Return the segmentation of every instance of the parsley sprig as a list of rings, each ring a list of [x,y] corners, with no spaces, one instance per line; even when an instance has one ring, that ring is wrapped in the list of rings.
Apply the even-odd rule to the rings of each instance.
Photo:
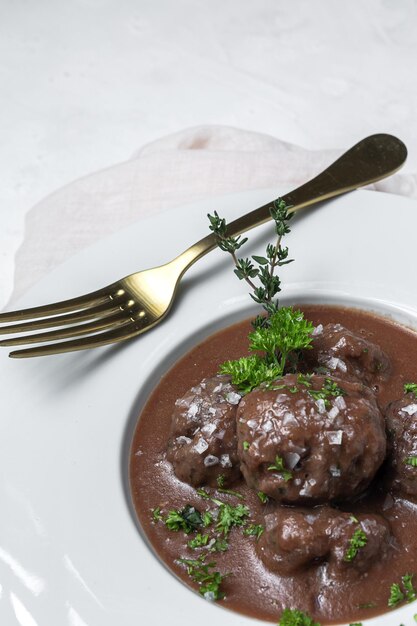
[[[270,317],[268,326],[256,328],[253,332],[249,333],[249,351],[264,352],[262,356],[258,354],[245,357],[232,361],[227,361],[220,366],[219,373],[231,375],[232,383],[236,385],[241,393],[247,393],[262,383],[269,383],[284,375],[286,364],[289,359],[302,349],[307,349],[311,347],[313,325],[305,319],[301,311],[295,310],[291,307],[283,307],[278,310]]]

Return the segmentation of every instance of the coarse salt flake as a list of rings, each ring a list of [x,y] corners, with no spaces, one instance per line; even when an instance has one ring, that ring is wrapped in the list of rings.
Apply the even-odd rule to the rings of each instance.
[[[207,450],[209,446],[206,440],[202,438],[200,438],[194,447],[195,451],[199,454],[201,454]]]
[[[417,412],[417,404],[413,403],[414,404],[410,404],[405,407],[402,408],[401,411],[405,412],[409,415],[412,415]]]
[[[241,395],[235,392],[230,392],[226,394],[226,401],[233,405],[237,405],[240,401],[241,397]]]
[[[345,409],[346,407],[346,403],[343,397],[344,396],[337,396],[334,401],[336,406],[341,410]]]
[[[323,326],[324,325],[320,324],[314,328],[311,334],[313,335],[311,336],[317,336],[321,334],[322,334],[323,330]]]
[[[220,465],[224,468],[231,468],[232,466],[232,462],[231,462],[229,454],[222,454],[220,458]]]
[[[187,417],[192,418],[193,418],[197,415],[199,408],[197,404],[195,403],[191,403],[187,411]]]
[[[176,443],[180,445],[183,445],[191,443],[192,440],[188,437],[184,436],[180,436],[175,439]]]
[[[329,431],[325,433],[327,437],[330,444],[333,445],[341,445],[343,436],[343,432],[342,430],[339,430],[335,431]]]
[[[203,435],[210,436],[216,429],[216,424],[212,423],[207,423],[209,424],[205,424],[201,429],[201,433],[202,432],[205,434]]]
[[[206,467],[210,467],[219,464],[219,459],[217,456],[211,455],[207,455],[204,460],[204,466]]]
[[[321,398],[318,398],[315,403],[318,409],[318,412],[321,414],[325,413],[326,409],[325,402],[325,400]]]
[[[336,405],[332,407],[328,413],[328,417],[333,420],[339,413],[339,409]]]

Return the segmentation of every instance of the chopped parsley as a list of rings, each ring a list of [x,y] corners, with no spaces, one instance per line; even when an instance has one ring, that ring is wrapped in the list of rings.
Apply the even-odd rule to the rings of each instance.
[[[268,470],[270,471],[274,471],[280,474],[281,474],[282,478],[287,482],[293,478],[293,476],[292,472],[285,468],[283,458],[277,455],[275,458],[275,460],[274,464],[268,466]]]
[[[216,538],[214,540],[212,539],[207,546],[210,552],[224,552],[228,550],[229,545],[226,539]]]
[[[216,530],[221,533],[222,533],[226,538],[234,526],[243,526],[245,524],[250,512],[248,506],[241,504],[235,506],[213,499],[213,501],[219,506],[217,519]]]
[[[360,549],[364,547],[367,543],[367,536],[365,532],[360,528],[355,530],[353,535],[349,541],[349,546],[345,553],[344,558],[344,562],[352,562],[357,555]]]
[[[206,554],[201,556],[197,559],[188,559],[184,558],[178,559],[178,562],[184,564],[187,569],[187,573],[193,581],[199,584],[199,593],[208,600],[219,600],[225,597],[220,588],[224,579],[228,574],[223,575],[212,569],[216,566],[216,562],[205,562]]]
[[[244,441],[242,445],[243,449],[243,450],[247,451],[249,449],[250,445],[248,441]]]
[[[417,596],[412,582],[413,576],[412,574],[407,574],[402,577],[402,579],[403,587],[405,591],[405,595],[406,599],[407,602],[411,602],[415,600]]]
[[[249,536],[255,536],[258,540],[264,531],[264,527],[262,525],[258,524],[250,524],[243,530],[243,534]]]
[[[259,491],[258,490],[257,495],[262,504],[266,504],[267,503],[269,499],[268,495],[261,491]]]
[[[404,393],[414,393],[414,394],[417,398],[417,383],[405,383],[404,386]]]
[[[370,603],[366,603],[358,605],[358,608],[361,609],[368,609],[373,608],[377,606],[375,602],[368,602]]]
[[[178,531],[182,530],[184,533],[189,534],[204,525],[203,519],[201,513],[191,505],[187,505],[181,510],[170,510],[166,519],[165,518],[165,523],[168,528],[173,531]]]
[[[201,515],[204,527],[207,527],[211,525],[213,521],[213,517],[211,513],[208,511],[206,511],[201,514]]]
[[[242,500],[244,500],[244,496],[240,493],[236,491],[228,489],[224,489],[220,488],[219,487],[218,492],[236,497]]]
[[[205,534],[197,533],[195,537],[193,539],[189,540],[187,544],[191,549],[195,549],[207,546],[208,543],[210,539],[210,535],[209,534]]]
[[[416,591],[414,588],[412,580],[413,578],[413,574],[405,574],[401,579],[402,588],[398,583],[392,583],[390,590],[390,596],[388,600],[388,607],[394,607],[405,600],[408,603],[413,602],[417,597]]]
[[[157,522],[158,521],[162,520],[163,518],[161,511],[161,509],[159,506],[151,510],[152,514],[153,521]]]
[[[279,621],[278,626],[321,626],[318,622],[313,621],[313,619],[303,612],[296,609],[285,609],[282,614]]]
[[[409,456],[411,457],[407,457],[404,461],[405,464],[413,467],[417,467],[417,456]]]
[[[225,483],[225,476],[222,474],[220,474],[217,478],[217,485],[219,488],[223,488]]]
[[[210,495],[205,489],[201,488],[200,488],[196,490],[197,494],[201,497],[205,499],[210,499],[211,496]]]
[[[336,397],[346,395],[346,392],[341,388],[333,381],[329,378],[326,378],[324,383],[321,389],[317,390],[309,389],[308,392],[311,397],[316,401],[320,399],[324,400],[325,407],[329,409],[330,403],[329,397]]]
[[[404,600],[405,597],[398,583],[394,583],[391,585],[390,592],[390,596],[388,602],[388,607],[394,607]]]

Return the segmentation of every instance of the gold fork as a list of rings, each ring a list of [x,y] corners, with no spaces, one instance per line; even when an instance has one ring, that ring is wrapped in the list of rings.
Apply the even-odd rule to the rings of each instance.
[[[48,305],[0,314],[0,331],[0,335],[30,332],[54,328],[49,331],[2,339],[0,345],[9,347],[19,345],[50,342],[44,345],[12,351],[9,356],[17,358],[41,356],[96,347],[129,339],[148,330],[164,319],[171,307],[180,279],[188,268],[203,256],[216,247],[215,234],[210,234],[193,245],[167,264],[132,274],[106,287],[83,296]],[[364,139],[351,148],[319,175],[295,190],[283,196],[283,200],[292,207],[291,212],[379,180],[393,173],[401,167],[407,156],[406,146],[396,137],[386,134],[376,134]],[[228,225],[228,236],[234,236],[270,220],[271,202],[235,220]]]

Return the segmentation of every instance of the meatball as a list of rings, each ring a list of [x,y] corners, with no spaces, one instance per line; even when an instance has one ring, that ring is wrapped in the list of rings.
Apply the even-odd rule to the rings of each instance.
[[[386,450],[385,424],[372,392],[360,383],[316,375],[309,376],[289,374],[269,385],[255,389],[241,400],[237,412],[238,453],[241,460],[241,470],[248,485],[279,501],[290,503],[316,503],[334,499],[346,499],[361,493],[370,483],[384,459]]]
[[[367,571],[375,561],[380,560],[386,556],[391,542],[390,525],[379,515],[360,514],[356,517],[328,507],[310,510],[281,508],[265,517],[266,528],[257,545],[258,554],[266,566],[271,570],[285,576],[292,575],[300,571],[327,562],[329,573],[337,573],[341,570],[353,570],[361,573]]]
[[[329,565],[335,570],[346,570],[352,568],[356,571],[362,573],[370,569],[373,563],[383,560],[387,555],[393,540],[388,522],[381,516],[376,514],[360,514],[353,516],[348,513],[338,513],[331,526],[330,549]]]
[[[320,325],[315,328],[312,344],[312,349],[307,351],[303,355],[307,367],[314,368],[318,366],[342,379],[359,380],[369,386],[386,379],[389,375],[391,368],[390,362],[388,358],[379,346],[352,332],[339,324],[329,324],[324,327]]]
[[[257,552],[267,568],[282,575],[291,575],[323,559],[329,553],[329,538],[318,521],[320,517],[313,509],[309,512],[299,509],[280,507],[277,512],[265,516],[265,530],[257,542]]]
[[[216,376],[212,378],[203,379],[197,386],[192,388],[181,398],[176,401],[172,419],[171,432],[167,450],[167,458],[172,464],[177,478],[195,487],[203,485],[217,486],[220,475],[223,485],[230,485],[240,476],[239,461],[237,454],[236,421],[236,410],[241,397],[228,376]]]
[[[407,393],[399,400],[392,402],[388,407],[386,413],[386,420],[389,448],[388,469],[387,476],[391,489],[395,492],[411,496],[416,500],[417,494],[417,399],[414,393]]]

